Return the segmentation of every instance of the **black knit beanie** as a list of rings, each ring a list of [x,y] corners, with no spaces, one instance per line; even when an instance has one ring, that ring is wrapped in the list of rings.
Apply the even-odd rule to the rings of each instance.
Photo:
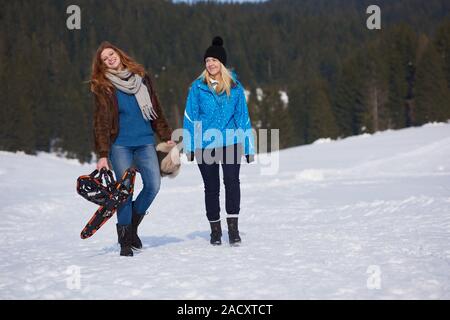
[[[227,59],[227,55],[225,50],[223,46],[223,40],[220,36],[216,36],[212,41],[212,45],[208,48],[207,49],[204,56],[204,62],[208,57],[212,57],[218,59],[222,64],[226,66]]]

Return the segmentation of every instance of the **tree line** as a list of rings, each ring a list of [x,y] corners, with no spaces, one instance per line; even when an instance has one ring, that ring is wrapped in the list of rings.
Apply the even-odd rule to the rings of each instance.
[[[382,15],[382,30],[366,29],[366,8],[372,3],[364,0],[274,0],[262,3],[224,4],[205,2],[190,4],[158,0],[110,0],[62,0],[17,0],[0,2],[0,96],[0,149],[10,151],[21,150],[31,154],[40,151],[57,152],[83,162],[91,160],[93,148],[92,123],[93,102],[89,87],[90,67],[95,50],[102,41],[108,40],[124,50],[145,66],[155,79],[156,89],[170,123],[175,129],[182,126],[185,99],[190,84],[204,69],[202,58],[214,35],[222,35],[229,58],[228,65],[233,68],[249,93],[249,108],[254,128],[280,128],[280,146],[284,148],[309,143],[324,137],[338,138],[361,133],[420,125],[430,121],[446,121],[450,116],[450,3],[445,0],[414,0],[378,1]],[[81,30],[67,30],[66,25],[66,8],[73,3],[82,8]],[[279,98],[284,91],[289,99],[288,103]]]

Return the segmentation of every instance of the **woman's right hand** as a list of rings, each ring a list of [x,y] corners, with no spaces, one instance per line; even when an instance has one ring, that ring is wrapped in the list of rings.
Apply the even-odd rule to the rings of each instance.
[[[106,167],[105,168],[109,170],[110,169],[108,164],[108,160],[105,156],[104,158],[100,158],[97,163],[97,170],[99,170],[99,172],[102,168]]]

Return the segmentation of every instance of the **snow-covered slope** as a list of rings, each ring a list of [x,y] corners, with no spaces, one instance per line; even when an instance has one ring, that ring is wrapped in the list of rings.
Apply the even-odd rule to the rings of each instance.
[[[205,216],[202,180],[195,164],[185,164],[180,175],[174,180],[164,179],[161,191],[140,228],[144,249],[131,258],[119,256],[114,217],[89,240],[81,240],[78,234],[97,207],[76,195],[75,186],[76,177],[93,171],[94,165],[83,165],[47,154],[35,156],[0,152],[0,257],[0,299],[11,299],[251,299],[450,299],[450,124],[434,124],[421,127],[353,137],[337,141],[322,140],[312,145],[293,148],[279,152],[279,172],[275,175],[261,175],[262,164],[243,165],[241,172],[242,197],[240,227],[244,245],[232,248],[227,245],[226,227],[221,248],[209,245],[209,226]],[[224,193],[222,186],[222,209]]]

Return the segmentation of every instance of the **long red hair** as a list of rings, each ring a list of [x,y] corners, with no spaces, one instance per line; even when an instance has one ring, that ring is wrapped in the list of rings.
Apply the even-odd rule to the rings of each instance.
[[[132,58],[123,51],[117,47],[106,41],[102,42],[97,50],[92,63],[91,84],[90,88],[92,93],[98,94],[105,90],[112,93],[113,86],[109,79],[106,78],[105,75],[107,68],[101,58],[101,54],[104,50],[109,48],[112,49],[119,55],[121,62],[126,69],[133,73],[144,77],[145,73],[145,69],[142,65],[138,63]]]

